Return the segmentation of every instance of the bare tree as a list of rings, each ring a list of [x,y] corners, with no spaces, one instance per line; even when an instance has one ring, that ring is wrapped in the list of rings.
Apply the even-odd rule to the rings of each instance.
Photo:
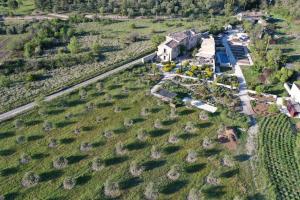
[[[151,156],[153,159],[157,159],[161,158],[161,153],[158,147],[154,145],[153,145],[151,149]]]
[[[129,172],[130,170],[131,175],[135,177],[137,177],[141,175],[145,169],[142,165],[138,164],[138,163],[137,161],[133,161],[132,163],[131,161]]]
[[[172,144],[177,144],[179,142],[179,138],[178,138],[177,134],[170,134],[169,139],[168,137],[168,142]]]
[[[104,136],[107,138],[112,138],[114,135],[114,131],[112,130],[105,130],[104,132]]]
[[[127,150],[124,146],[125,145],[121,142],[118,142],[116,145],[116,154],[118,155],[122,155],[120,156],[127,154],[128,151]]]
[[[49,142],[48,147],[53,148],[57,147],[58,143],[57,145],[57,140],[53,138],[50,139],[50,144]]]
[[[234,163],[231,158],[227,155],[225,155],[220,161],[221,165],[225,167],[233,167],[234,165]]]
[[[145,107],[143,107],[141,111],[141,116],[143,116],[144,117],[149,115],[150,113],[150,109]]]
[[[198,190],[194,188],[192,188],[189,192],[187,199],[188,200],[200,200],[201,196],[201,192]]]
[[[45,121],[43,125],[43,130],[46,132],[50,132],[54,127],[52,123],[48,121]]]
[[[80,146],[80,151],[85,152],[90,151],[92,148],[92,144],[91,144],[87,142],[82,142]]]
[[[154,128],[159,129],[163,128],[163,126],[161,122],[161,120],[157,119],[156,119],[154,123]]]
[[[76,179],[75,179],[71,177],[68,177],[64,179],[63,184],[64,189],[70,190],[74,188],[76,184]]]
[[[189,123],[188,121],[184,128],[185,131],[189,133],[195,133],[197,130],[196,125],[195,127],[194,123],[189,121]]]
[[[23,153],[20,157],[20,160],[19,160],[21,164],[28,164],[31,160],[31,156]]]
[[[119,106],[115,106],[114,109],[115,114],[116,113],[120,113],[122,110]]]
[[[26,142],[27,140],[27,138],[23,135],[18,135],[16,138],[16,143],[18,144],[22,144]]]
[[[178,116],[176,109],[177,108],[171,108],[170,113],[170,118],[172,119],[176,119]]]
[[[205,181],[207,184],[214,185],[218,185],[220,182],[220,180],[213,175],[213,172],[210,172],[208,176],[205,177]]]
[[[68,160],[62,156],[59,157],[53,161],[53,167],[57,169],[63,169],[63,168],[67,167],[68,163]]]
[[[206,113],[208,112],[202,111],[199,113],[199,119],[205,121],[207,121],[209,118],[208,114]]]
[[[177,165],[173,165],[169,171],[168,170],[167,176],[170,180],[174,181],[178,179],[180,177],[179,166]]]
[[[186,156],[186,161],[189,163],[193,163],[197,161],[198,157],[197,159],[198,155],[197,152],[193,150],[189,150],[188,153],[187,158]]]
[[[100,158],[96,157],[92,162],[92,163],[91,167],[93,171],[102,171],[100,170],[104,169],[105,165],[104,163]]]
[[[128,128],[132,126],[133,126],[134,122],[132,119],[126,118],[124,120],[124,126]]]
[[[16,129],[20,129],[24,128],[25,124],[23,120],[17,119],[14,121],[14,124]]]
[[[146,141],[148,136],[147,135],[147,131],[143,129],[140,129],[138,132],[138,133],[137,137],[139,141],[144,142]]]

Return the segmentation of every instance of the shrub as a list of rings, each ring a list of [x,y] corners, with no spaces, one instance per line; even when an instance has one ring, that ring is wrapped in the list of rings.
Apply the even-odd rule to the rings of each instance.
[[[197,161],[197,156],[198,156],[197,152],[193,150],[189,150],[188,153],[187,158],[186,156],[186,161],[189,163],[193,163]]]
[[[179,138],[178,138],[177,134],[171,134],[168,139],[168,142],[172,144],[177,144],[179,142]]]
[[[29,155],[23,154],[22,154],[19,161],[20,161],[21,164],[28,164],[30,162],[31,158]]]
[[[159,159],[161,157],[161,153],[159,148],[157,146],[153,145],[151,149],[151,157],[154,159]]]
[[[18,135],[16,138],[16,143],[18,144],[22,144],[26,142],[27,140],[27,138],[26,137],[22,135]]]
[[[57,147],[58,143],[57,145],[57,140],[53,138],[52,139],[51,137],[50,142],[48,145],[49,148],[53,148]]]
[[[100,170],[104,169],[105,165],[103,161],[104,160],[99,159],[101,158],[96,157],[92,162],[91,169],[94,171],[102,171]]]
[[[36,174],[33,172],[26,172],[23,178],[22,179],[21,183],[23,187],[28,188],[33,187],[37,185],[40,179],[40,177]]]
[[[63,184],[64,189],[70,190],[74,188],[76,184],[76,179],[69,177],[68,177],[64,179]]]
[[[131,161],[129,172],[130,170],[131,175],[135,177],[136,177],[140,176],[143,172],[145,168],[139,164],[138,165],[137,161],[133,161],[132,163]]]
[[[201,197],[200,192],[200,191],[194,188],[192,188],[189,192],[187,199],[188,200],[200,200]]]
[[[147,131],[143,129],[141,129],[138,131],[137,138],[138,140],[142,142],[145,142],[147,138]]]
[[[156,200],[158,198],[159,194],[158,190],[155,186],[153,182],[149,182],[146,187],[144,194],[145,198],[148,200]]]
[[[80,151],[85,152],[90,151],[92,148],[92,144],[86,142],[82,142],[84,143],[81,143],[80,147]]]
[[[104,192],[105,196],[112,198],[116,198],[120,196],[121,194],[121,192],[119,188],[119,184],[116,182],[112,182],[111,180],[107,180],[104,185]]]
[[[127,118],[125,119],[124,120],[124,126],[128,128],[132,126],[133,126],[134,122],[132,119]]]
[[[118,142],[116,145],[115,150],[116,150],[116,154],[119,155],[123,155],[127,154],[127,149],[125,148],[123,143],[122,142]]]
[[[167,176],[170,180],[174,181],[178,179],[180,176],[179,169],[178,171],[179,166],[177,165],[173,165],[169,171],[168,170]]]
[[[53,161],[53,167],[57,169],[62,169],[66,167],[67,167],[68,163],[68,160],[65,158],[61,156],[59,157]]]

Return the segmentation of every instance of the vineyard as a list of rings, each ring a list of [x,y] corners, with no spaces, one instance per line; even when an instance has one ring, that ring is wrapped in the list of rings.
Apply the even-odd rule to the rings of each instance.
[[[297,135],[293,131],[293,129],[288,117],[284,115],[278,115],[273,117],[264,118],[261,124],[261,145],[260,149],[264,163],[266,169],[273,185],[278,200],[288,199],[291,200],[300,200],[300,176],[299,167],[295,155],[296,143],[296,139]]]

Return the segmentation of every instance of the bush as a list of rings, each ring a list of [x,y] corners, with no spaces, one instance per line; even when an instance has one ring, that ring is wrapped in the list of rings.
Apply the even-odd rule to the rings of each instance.
[[[68,160],[65,158],[61,156],[59,157],[53,161],[53,167],[57,169],[62,169],[66,167],[67,167],[68,163]]]
[[[36,174],[33,172],[26,172],[26,173],[22,179],[22,182],[21,183],[23,187],[28,188],[33,187],[37,185],[40,179],[40,177]]]

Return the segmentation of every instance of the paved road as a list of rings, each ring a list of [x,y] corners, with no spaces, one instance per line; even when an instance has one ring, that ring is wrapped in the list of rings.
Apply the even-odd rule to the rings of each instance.
[[[143,62],[142,58],[121,66],[112,70],[90,79],[78,84],[71,87],[58,92],[48,96],[45,99],[45,101],[50,101],[57,98],[83,87],[87,86],[96,82],[100,80],[102,80],[112,75],[129,68],[135,65],[135,64],[139,64]],[[0,122],[10,119],[18,115],[26,112],[32,109],[36,106],[36,102],[33,102],[17,108],[5,113],[1,114],[0,115]]]
[[[237,63],[229,46],[228,41],[228,36],[224,36],[222,40],[222,42],[225,48],[226,48],[226,52],[233,67],[235,72],[235,77],[236,75],[238,79],[240,84],[239,93],[240,94],[238,94],[241,100],[243,109],[243,113],[249,115],[254,115],[254,111],[253,110],[250,102],[250,98],[247,91],[247,84],[244,76],[242,72],[241,68]]]

